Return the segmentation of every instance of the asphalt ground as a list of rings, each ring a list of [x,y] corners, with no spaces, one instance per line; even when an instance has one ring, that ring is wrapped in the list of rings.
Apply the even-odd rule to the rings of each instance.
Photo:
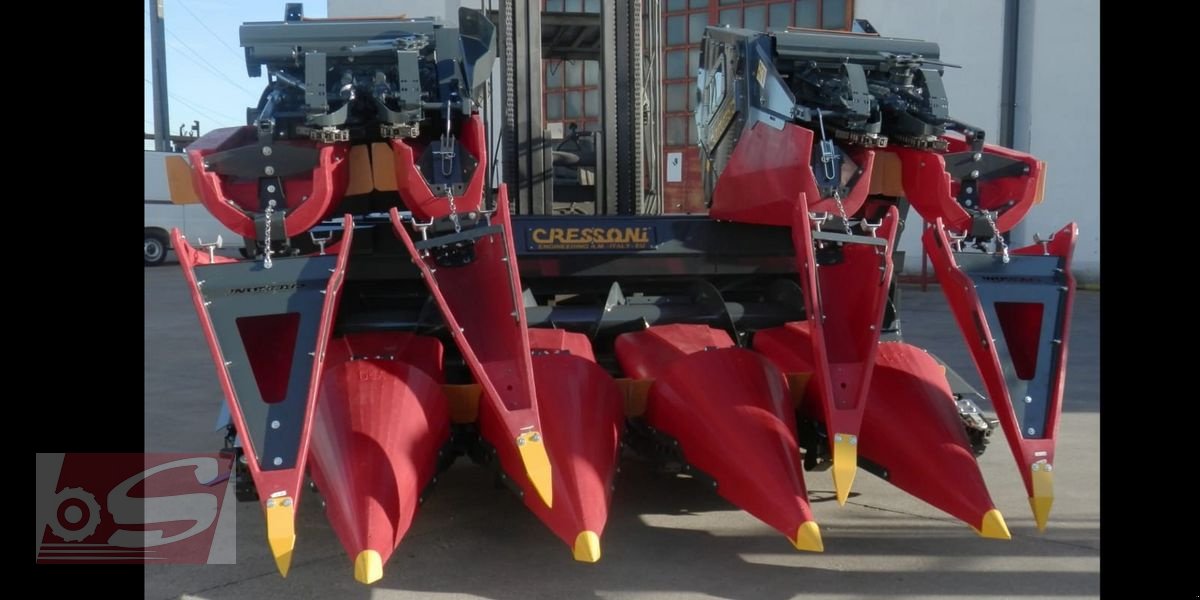
[[[625,460],[618,480],[599,564],[583,564],[506,489],[496,487],[486,471],[462,458],[442,476],[398,550],[384,568],[384,578],[369,588],[354,581],[352,565],[312,495],[299,511],[295,555],[289,577],[280,578],[266,544],[263,515],[254,502],[236,505],[236,565],[153,565],[145,568],[145,598],[259,599],[344,598],[352,599],[483,598],[502,600],[593,598],[778,600],[788,598],[1095,598],[1100,594],[1100,416],[1099,411],[1100,293],[1078,292],[1073,317],[1065,402],[1056,456],[1055,503],[1048,531],[1037,532],[1019,475],[1003,435],[997,434],[979,461],[989,489],[1014,536],[1009,542],[980,538],[968,526],[861,470],[847,506],[837,506],[829,472],[805,473],[814,513],[823,535],[825,553],[799,553],[777,532],[723,500],[696,480],[661,475],[642,462]],[[210,452],[220,447],[222,434],[212,430],[223,398],[179,267],[172,259],[166,266],[145,269],[145,445],[148,452]],[[905,340],[932,351],[977,387],[978,378],[938,287],[902,289],[902,314]]]

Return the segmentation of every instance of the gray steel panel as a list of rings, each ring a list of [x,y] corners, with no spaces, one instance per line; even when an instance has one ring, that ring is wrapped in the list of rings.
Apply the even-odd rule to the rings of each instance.
[[[313,362],[321,314],[326,298],[324,291],[337,261],[337,255],[309,257],[275,258],[271,270],[264,269],[260,260],[195,266],[196,279],[203,282],[201,290],[222,354],[227,362],[225,366],[248,429],[239,433],[250,441],[261,460],[260,467],[264,470],[292,468],[296,464]],[[285,398],[278,403],[268,404],[264,402],[253,374],[237,323],[238,318],[298,312],[299,320]],[[273,464],[276,457],[281,458],[280,465]],[[271,426],[275,420],[280,424],[276,429]]]

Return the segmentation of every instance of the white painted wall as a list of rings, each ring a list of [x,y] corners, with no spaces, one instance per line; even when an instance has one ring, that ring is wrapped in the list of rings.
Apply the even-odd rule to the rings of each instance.
[[[1017,147],[1047,161],[1047,177],[1044,203],[1033,208],[1014,234],[1028,240],[1036,233],[1047,236],[1074,220],[1079,225],[1079,237],[1074,257],[1073,270],[1081,281],[1098,282],[1100,278],[1100,195],[1099,167],[1100,153],[1099,110],[1100,63],[1099,4],[1093,0],[1022,0],[1020,29],[1015,143]]]
[[[1017,74],[1016,149],[1029,152],[1048,163],[1045,198],[1012,234],[1017,245],[1025,245],[1035,232],[1047,236],[1073,220],[1081,227],[1073,269],[1082,281],[1099,281],[1099,4],[1093,0],[1021,0]],[[942,60],[964,68],[947,70],[944,78],[952,116],[985,129],[992,144],[999,140],[1003,67],[1004,0],[854,0],[855,18],[867,19],[883,36],[910,37],[939,43]],[[923,222],[911,213],[900,247],[908,253],[906,272],[920,272],[920,235]]]

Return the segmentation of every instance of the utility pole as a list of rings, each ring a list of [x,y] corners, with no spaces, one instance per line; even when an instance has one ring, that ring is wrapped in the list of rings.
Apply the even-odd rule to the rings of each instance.
[[[168,112],[168,102],[165,57],[165,27],[163,19],[163,0],[148,0],[149,4],[152,53],[153,114],[156,151],[164,152],[169,150],[169,132],[170,124]]]

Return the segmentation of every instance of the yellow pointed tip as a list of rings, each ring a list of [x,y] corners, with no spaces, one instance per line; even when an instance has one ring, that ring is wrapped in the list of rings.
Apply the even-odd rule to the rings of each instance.
[[[518,449],[529,480],[534,489],[547,507],[552,507],[553,496],[552,479],[550,463],[542,438],[538,431],[522,433],[517,439]]]
[[[266,519],[268,543],[278,569],[282,576],[286,578],[289,571],[296,539],[294,524],[294,507],[292,499],[286,497],[269,499],[266,511]]]
[[[1048,497],[1030,497],[1030,504],[1033,511],[1037,527],[1039,532],[1043,532],[1047,529],[1049,515],[1053,501],[1053,496]]]
[[[601,558],[600,537],[594,532],[585,530],[579,533],[575,541],[573,551],[574,559],[581,562],[594,563]]]
[[[1053,475],[1048,464],[1043,462],[1033,465],[1035,469],[1032,473],[1033,495],[1030,499],[1030,505],[1034,514],[1036,524],[1039,531],[1044,532],[1047,526],[1049,516],[1054,499],[1053,488]]]
[[[833,442],[832,473],[838,504],[844,506],[850,494],[857,470],[857,436],[849,434],[836,434]]]
[[[823,543],[818,524],[813,521],[807,521],[799,526],[795,538],[792,542],[795,548],[802,551],[820,552],[824,551]]]
[[[999,510],[993,508],[986,513],[983,517],[981,527],[975,531],[982,537],[993,539],[1011,540],[1011,534],[1003,517]]]
[[[369,585],[381,579],[383,575],[382,560],[380,555],[377,551],[368,549],[360,552],[355,559],[354,572],[355,579],[361,583]]]

